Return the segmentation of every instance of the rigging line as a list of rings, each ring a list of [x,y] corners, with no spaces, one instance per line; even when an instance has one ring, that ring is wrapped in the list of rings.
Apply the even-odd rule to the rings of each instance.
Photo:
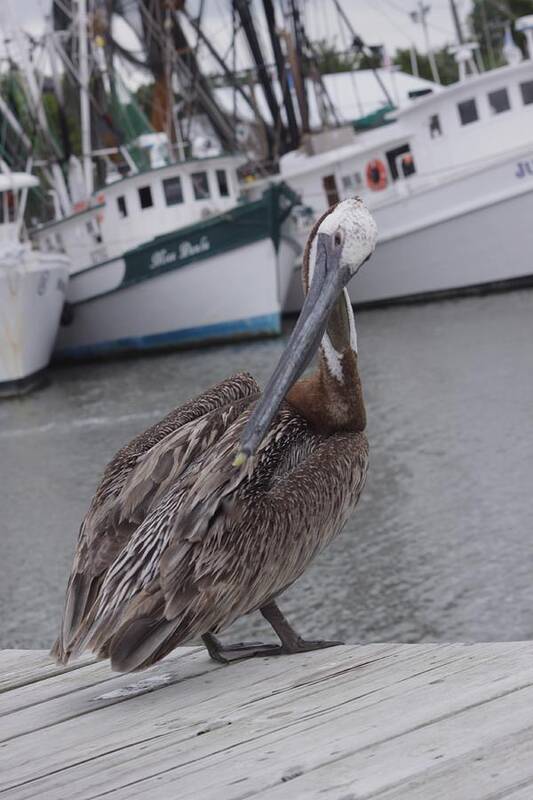
[[[401,14],[406,17],[410,14],[393,0],[383,0],[390,8]],[[449,29],[445,29],[440,26],[426,20],[427,27],[431,28],[441,33],[452,36],[453,32]]]
[[[234,31],[232,27],[232,38],[228,47],[225,53],[221,57],[223,61],[226,61],[233,52],[234,48],[234,41],[235,37],[241,29],[240,23],[238,23]],[[233,71],[235,74],[236,70],[234,67]]]
[[[416,43],[415,42],[396,21],[392,18],[377,4],[374,7],[377,12],[382,16],[391,24],[395,27],[397,31],[401,33],[404,38],[409,42],[411,46],[416,47]],[[382,1],[386,2],[389,0],[384,0]]]
[[[349,72],[351,80],[353,92],[360,115],[363,116],[364,112],[362,103],[356,80],[355,69],[351,68]],[[337,8],[337,20],[341,43],[345,53],[348,52],[347,40],[345,28],[342,24],[342,21]]]

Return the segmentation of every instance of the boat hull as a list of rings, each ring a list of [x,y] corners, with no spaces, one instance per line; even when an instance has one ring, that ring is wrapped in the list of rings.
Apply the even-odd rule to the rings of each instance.
[[[68,276],[68,262],[59,256],[41,253],[23,248],[0,258],[0,397],[25,393],[41,382],[50,359],[57,333],[61,312],[63,307]]]
[[[77,358],[101,356],[155,348],[184,347],[223,341],[280,334],[281,328],[281,309],[287,293],[297,248],[290,236],[292,223],[290,213],[296,197],[281,187],[272,187],[262,200],[236,209],[234,214],[229,213],[158,238],[118,258],[79,272],[71,277],[68,295],[68,310],[58,337],[56,352],[59,358]]]
[[[533,191],[464,214],[460,216],[384,242],[378,249],[371,267],[360,275],[350,288],[350,296],[353,303],[364,304],[427,299],[508,288],[533,284],[533,227],[530,221],[533,217]]]
[[[370,263],[363,268],[349,287],[350,299],[358,306],[429,299],[533,284],[533,173],[518,178],[523,157],[502,160],[487,167],[422,190],[411,189],[405,196],[373,209],[379,232],[378,246]],[[285,309],[290,312],[299,310],[303,299],[299,274],[294,274]]]

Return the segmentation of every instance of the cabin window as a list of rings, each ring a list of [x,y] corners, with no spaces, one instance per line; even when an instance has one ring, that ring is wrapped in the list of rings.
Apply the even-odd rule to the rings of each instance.
[[[352,189],[353,183],[353,179],[351,175],[344,175],[346,176],[342,176],[342,183],[343,189],[348,190]]]
[[[362,176],[360,172],[356,172],[349,175],[342,176],[342,186],[345,191],[352,191],[356,189],[362,185]]]
[[[191,175],[195,200],[199,200],[208,199],[210,196],[208,181],[208,177],[206,172],[198,172]]]
[[[416,172],[414,160],[409,145],[407,144],[386,152],[387,160],[390,172],[394,181],[398,180],[399,177],[408,177]]]
[[[88,233],[92,238],[95,243],[102,243],[102,236],[100,230],[99,224],[97,220],[89,220],[86,224],[86,229]]]
[[[153,201],[152,194],[150,186],[139,187],[138,192],[141,209],[145,209],[153,206]]]
[[[507,89],[503,88],[503,89],[496,90],[488,93],[489,104],[492,114],[498,114],[510,110],[510,103]]]
[[[216,175],[219,193],[221,197],[229,197],[229,189],[226,171],[224,170],[217,170]]]
[[[435,114],[430,116],[429,123],[429,129],[431,139],[442,136],[442,132],[439,115]]]
[[[128,216],[126,200],[125,196],[121,196],[117,197],[117,206],[120,218],[124,218]]]
[[[181,180],[180,176],[176,176],[171,178],[163,180],[163,187],[167,206],[171,206],[183,203],[183,194]]]
[[[525,82],[520,83],[520,87],[522,98],[524,105],[533,104],[533,79]]]
[[[466,125],[474,122],[478,120],[478,116],[477,105],[475,99],[471,99],[458,103],[458,108],[461,124]]]
[[[329,175],[324,177],[323,177],[322,181],[324,190],[325,192],[328,206],[334,205],[339,202],[340,198],[339,197],[336,181],[335,175]]]

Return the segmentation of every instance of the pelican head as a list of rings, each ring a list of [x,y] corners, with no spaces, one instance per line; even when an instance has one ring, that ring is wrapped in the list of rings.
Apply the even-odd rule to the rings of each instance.
[[[312,230],[307,243],[305,256],[308,262],[305,266],[308,271],[308,285],[311,284],[318,263],[320,269],[324,263],[329,272],[336,272],[338,280],[342,281],[342,289],[374,251],[377,237],[377,228],[374,219],[360,198],[350,198],[330,208],[322,217]]]
[[[377,229],[374,219],[360,198],[346,199],[332,207],[312,230],[305,251],[306,267],[308,271],[308,292],[300,315],[278,364],[267,385],[243,432],[240,451],[235,461],[237,467],[257,450],[288,391],[307,366],[318,348],[325,331],[331,311],[344,288],[374,251],[377,237]]]

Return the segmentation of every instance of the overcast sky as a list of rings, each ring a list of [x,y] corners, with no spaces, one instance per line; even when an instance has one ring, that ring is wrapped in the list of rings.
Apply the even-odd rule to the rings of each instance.
[[[413,23],[408,13],[417,6],[417,0],[340,0],[343,8],[355,29],[368,44],[384,43],[391,53],[398,47],[409,47],[413,42],[419,51],[426,51],[420,25]],[[348,44],[346,30],[340,23],[332,0],[304,0],[306,26],[311,39],[323,38],[334,39],[340,47]],[[0,0],[0,22],[4,31],[17,25],[35,34],[43,30],[44,18],[50,7],[50,0]],[[204,29],[222,53],[227,47],[229,39],[229,10],[232,0],[205,0],[205,10]],[[432,7],[427,17],[431,45],[437,47],[454,41],[454,31],[448,0],[425,0]],[[471,0],[455,0],[460,16],[464,20],[470,8]],[[187,6],[193,14],[198,7],[199,0],[188,0]],[[260,8],[260,0],[254,0],[254,7]]]

